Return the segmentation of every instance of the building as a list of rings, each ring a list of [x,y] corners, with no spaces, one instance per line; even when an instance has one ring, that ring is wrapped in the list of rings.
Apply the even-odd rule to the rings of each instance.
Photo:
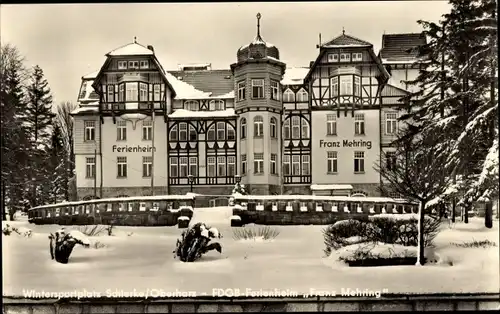
[[[382,35],[382,50],[376,55],[372,44],[344,33],[329,41],[318,45],[319,54],[309,67],[289,68],[281,61],[278,48],[262,39],[258,22],[256,39],[237,50],[236,59],[229,69],[213,70],[210,64],[181,65],[175,71],[165,71],[152,46],[143,46],[135,41],[106,54],[107,59],[98,72],[83,76],[78,102],[80,107],[73,113],[78,198],[165,194],[183,194],[192,190],[197,193],[216,195],[229,194],[238,178],[252,194],[286,194],[379,195],[380,175],[373,167],[379,160],[382,151],[389,150],[398,128],[398,108],[403,105],[400,98],[408,93],[408,87],[401,81],[415,78],[419,71],[412,65],[417,55],[408,50],[426,42],[421,34]]]

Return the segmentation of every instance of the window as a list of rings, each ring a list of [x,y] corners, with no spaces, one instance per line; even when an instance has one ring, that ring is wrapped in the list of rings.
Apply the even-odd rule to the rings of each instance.
[[[217,122],[217,140],[221,141],[225,140],[225,122]]]
[[[302,139],[306,139],[309,138],[309,125],[307,121],[303,118],[301,118],[301,132],[302,130],[301,137]]]
[[[386,169],[390,171],[395,169],[396,163],[397,161],[395,152],[387,152],[385,153],[386,161]]]
[[[349,62],[350,60],[350,54],[348,53],[341,53],[340,56],[340,62]]]
[[[276,118],[272,117],[270,120],[270,134],[271,138],[277,138],[277,122]]]
[[[354,152],[354,172],[357,173],[363,173],[364,171],[364,152],[362,151],[358,151]]]
[[[123,83],[119,85],[119,89],[118,100],[120,102],[124,102],[125,100],[125,84]]]
[[[179,126],[179,141],[187,141],[187,123],[180,123]]]
[[[198,111],[198,102],[196,101],[186,101],[185,104],[185,109],[187,110],[194,111]]]
[[[149,63],[148,60],[142,60],[144,61],[140,61],[140,68],[143,69],[147,69],[149,67]]]
[[[283,102],[295,102],[295,93],[289,89],[288,89],[284,92],[283,97]]]
[[[127,157],[117,157],[117,177],[122,178],[126,178],[127,176]]]
[[[189,175],[196,177],[198,176],[197,172],[198,168],[197,161],[197,157],[190,157],[189,160]]]
[[[254,153],[254,173],[259,174],[265,173],[264,172],[264,154],[262,153]]]
[[[339,55],[337,54],[328,54],[328,62],[338,62],[339,58]]]
[[[117,121],[117,140],[120,141],[125,141],[127,138],[127,126],[126,121]]]
[[[354,96],[356,96],[360,97],[361,95],[360,76],[354,76]]]
[[[227,159],[227,176],[230,177],[234,177],[236,173],[236,164],[235,156],[228,156]]]
[[[352,56],[352,61],[362,61],[362,53],[353,53]]]
[[[208,177],[212,177],[213,178],[217,176],[216,173],[216,158],[214,157],[208,157],[207,160]]]
[[[345,76],[340,76],[340,95],[351,95],[353,94],[352,83],[353,79],[352,75],[343,75]]]
[[[292,139],[299,139],[300,137],[300,117],[298,116],[292,116]]]
[[[144,177],[151,177],[152,175],[152,156],[143,156],[143,160],[142,175]]]
[[[118,69],[127,69],[127,61],[118,61]]]
[[[190,124],[189,125],[189,140],[192,141],[197,141],[198,138],[196,130],[194,126]]]
[[[142,122],[142,139],[145,140],[151,140],[152,138],[152,122],[151,120],[147,120]]]
[[[159,84],[155,84],[153,88],[154,90],[154,101],[161,101],[161,93],[160,95],[161,86]]]
[[[335,77],[331,78],[331,96],[334,97],[338,96],[338,77]]]
[[[255,99],[260,99],[264,98],[264,80],[262,79],[253,79],[252,82],[252,98]]]
[[[227,124],[227,139],[230,140],[235,140],[235,131],[233,127],[231,125]]]
[[[114,102],[114,85],[108,85],[107,88],[107,102]]]
[[[84,125],[85,141],[95,141],[95,121],[84,121]]]
[[[86,178],[95,178],[96,172],[96,159],[93,157],[87,157],[86,160]]]
[[[240,125],[241,139],[245,139],[246,137],[247,130],[247,126],[246,119],[245,118],[241,118],[240,123]]]
[[[327,135],[337,135],[337,126],[336,115],[334,114],[328,114],[327,117]]]
[[[364,114],[355,114],[355,135],[364,135],[365,133],[365,129]]]
[[[179,159],[179,163],[180,177],[182,177],[183,178],[188,176],[188,157],[180,157]]]
[[[138,101],[138,83],[126,83],[126,101],[129,101],[134,102]]]
[[[178,177],[178,158],[176,157],[170,157],[170,176],[173,177]]]
[[[140,101],[148,101],[148,85],[144,83],[140,83],[140,93],[139,98],[140,96]]]
[[[338,167],[337,155],[337,151],[328,151],[327,154],[327,172],[328,174],[332,174],[337,173],[338,170],[337,165]]]
[[[248,155],[245,154],[241,155],[241,172],[242,174],[246,174],[247,170],[247,156]]]
[[[283,158],[283,175],[290,175],[290,155],[284,155]]]
[[[310,163],[310,156],[308,155],[302,155],[302,175],[309,175]]]
[[[224,156],[218,156],[217,159],[217,176],[222,176],[222,177],[226,176],[226,157]]]
[[[224,101],[222,100],[211,100],[209,104],[209,110],[224,110]]]
[[[397,129],[397,113],[386,113],[386,134],[395,134]]]
[[[304,90],[302,88],[301,92],[300,90],[297,96],[297,102],[308,102],[308,93]]]
[[[283,135],[284,139],[290,139],[290,119],[286,119],[283,124]]]
[[[178,141],[178,129],[177,125],[174,125],[170,131],[169,137],[170,141]]]
[[[271,154],[270,163],[270,173],[276,175],[277,173],[277,168],[276,164],[277,160],[277,155],[275,154]]]
[[[211,141],[215,141],[216,137],[215,124],[212,124],[209,129],[207,133],[207,140]]]
[[[271,99],[275,100],[279,100],[279,82],[272,80],[271,81]]]
[[[300,175],[300,155],[292,155],[292,175],[296,176],[299,175]]]
[[[246,99],[246,84],[243,80],[242,82],[239,82],[237,86],[238,88],[238,101],[241,101]]]
[[[129,61],[128,64],[128,68],[134,69],[138,69],[139,67],[139,61]]]
[[[263,135],[263,120],[262,116],[256,116],[254,119],[254,137],[262,137]]]

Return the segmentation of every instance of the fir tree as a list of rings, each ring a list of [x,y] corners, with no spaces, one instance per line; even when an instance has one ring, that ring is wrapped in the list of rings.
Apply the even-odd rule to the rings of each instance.
[[[50,195],[49,201],[56,203],[65,199],[67,194],[69,179],[67,175],[67,167],[68,159],[67,152],[65,148],[61,128],[56,120],[54,123],[53,131],[51,141],[51,145],[47,167],[47,173],[49,174],[48,181],[46,185],[49,190],[45,193]]]

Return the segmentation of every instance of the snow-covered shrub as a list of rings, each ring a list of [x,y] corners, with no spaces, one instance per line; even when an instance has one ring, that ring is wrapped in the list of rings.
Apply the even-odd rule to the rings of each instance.
[[[2,234],[7,236],[11,235],[12,231],[13,233],[13,229],[9,224],[5,224],[7,225],[2,229]]]
[[[20,235],[24,237],[26,237],[30,238],[32,235],[32,230],[28,228],[24,227],[19,227],[17,228],[13,227],[12,230],[13,231]]]
[[[99,249],[107,247],[107,245],[99,241],[95,241],[91,247],[95,249]]]
[[[246,190],[244,185],[239,183],[236,183],[235,186],[232,191],[232,195],[246,195],[248,194]],[[234,202],[234,199],[233,200]]]
[[[389,244],[377,242],[369,242],[371,243],[366,243],[347,246],[339,250],[336,254],[339,260],[346,262],[351,262],[372,259],[382,259],[405,258],[416,258],[417,254],[416,248],[393,244]]]
[[[75,245],[79,244],[85,247],[89,247],[91,243],[87,237],[83,233],[78,230],[70,230],[69,232],[62,228],[54,233],[49,235],[50,245],[50,250],[51,258],[55,260],[60,263],[67,264],[70,256],[72,252]]]
[[[367,242],[367,228],[366,223],[361,221],[352,219],[338,221],[332,225],[329,226],[323,230],[324,240],[326,247],[325,254],[329,256],[332,250],[336,250],[344,246],[350,245],[353,237],[358,237],[359,242]]]
[[[474,241],[459,243],[451,243],[451,245],[464,248],[483,248],[496,247],[497,245],[496,243],[488,240],[480,240],[482,241],[472,240]]]
[[[245,229],[246,228],[241,229],[237,229],[233,230],[233,238],[236,240],[256,240],[254,239],[270,240],[275,239],[280,233],[280,231],[274,228],[268,227],[270,226],[267,226],[256,229],[251,228]]]
[[[98,236],[105,231],[107,231],[108,229],[108,227],[100,225],[82,225],[84,226],[79,226],[78,229],[80,232],[87,236]],[[109,230],[108,232],[109,235]]]

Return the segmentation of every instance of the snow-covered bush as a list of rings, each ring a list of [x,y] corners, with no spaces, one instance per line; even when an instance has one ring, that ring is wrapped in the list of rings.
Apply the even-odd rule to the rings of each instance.
[[[496,243],[488,240],[482,240],[480,241],[476,240],[472,240],[474,241],[459,243],[451,243],[451,245],[464,248],[484,248],[495,247],[497,246]]]
[[[19,227],[17,228],[13,227],[12,230],[13,231],[20,235],[24,237],[26,237],[30,238],[32,235],[32,230],[28,228],[24,227]]]
[[[233,238],[236,240],[257,240],[255,239],[270,240],[275,239],[280,233],[280,231],[274,228],[268,227],[270,226],[267,226],[256,229],[251,228],[247,228],[237,229],[233,230]]]
[[[351,262],[372,259],[383,259],[406,258],[416,258],[417,254],[416,248],[412,247],[407,247],[396,244],[389,244],[377,242],[371,242],[369,243],[357,244],[344,247],[337,252],[336,253],[338,260],[346,262]]]
[[[95,241],[91,247],[95,249],[99,249],[107,247],[107,245],[99,241]]]
[[[13,231],[13,228],[8,224],[6,224],[4,228],[2,230],[2,234],[8,236],[10,236]]]
[[[77,243],[85,247],[89,247],[91,243],[89,239],[82,232],[78,230],[70,230],[69,232],[62,228],[54,233],[49,235],[50,245],[50,250],[51,258],[55,260],[60,263],[67,264],[74,247]]]
[[[360,242],[367,242],[367,227],[366,223],[361,221],[352,219],[338,221],[332,225],[323,230],[324,242],[326,246],[325,254],[329,256],[332,250],[336,250],[344,246],[352,244],[349,239],[353,237],[359,237]]]

